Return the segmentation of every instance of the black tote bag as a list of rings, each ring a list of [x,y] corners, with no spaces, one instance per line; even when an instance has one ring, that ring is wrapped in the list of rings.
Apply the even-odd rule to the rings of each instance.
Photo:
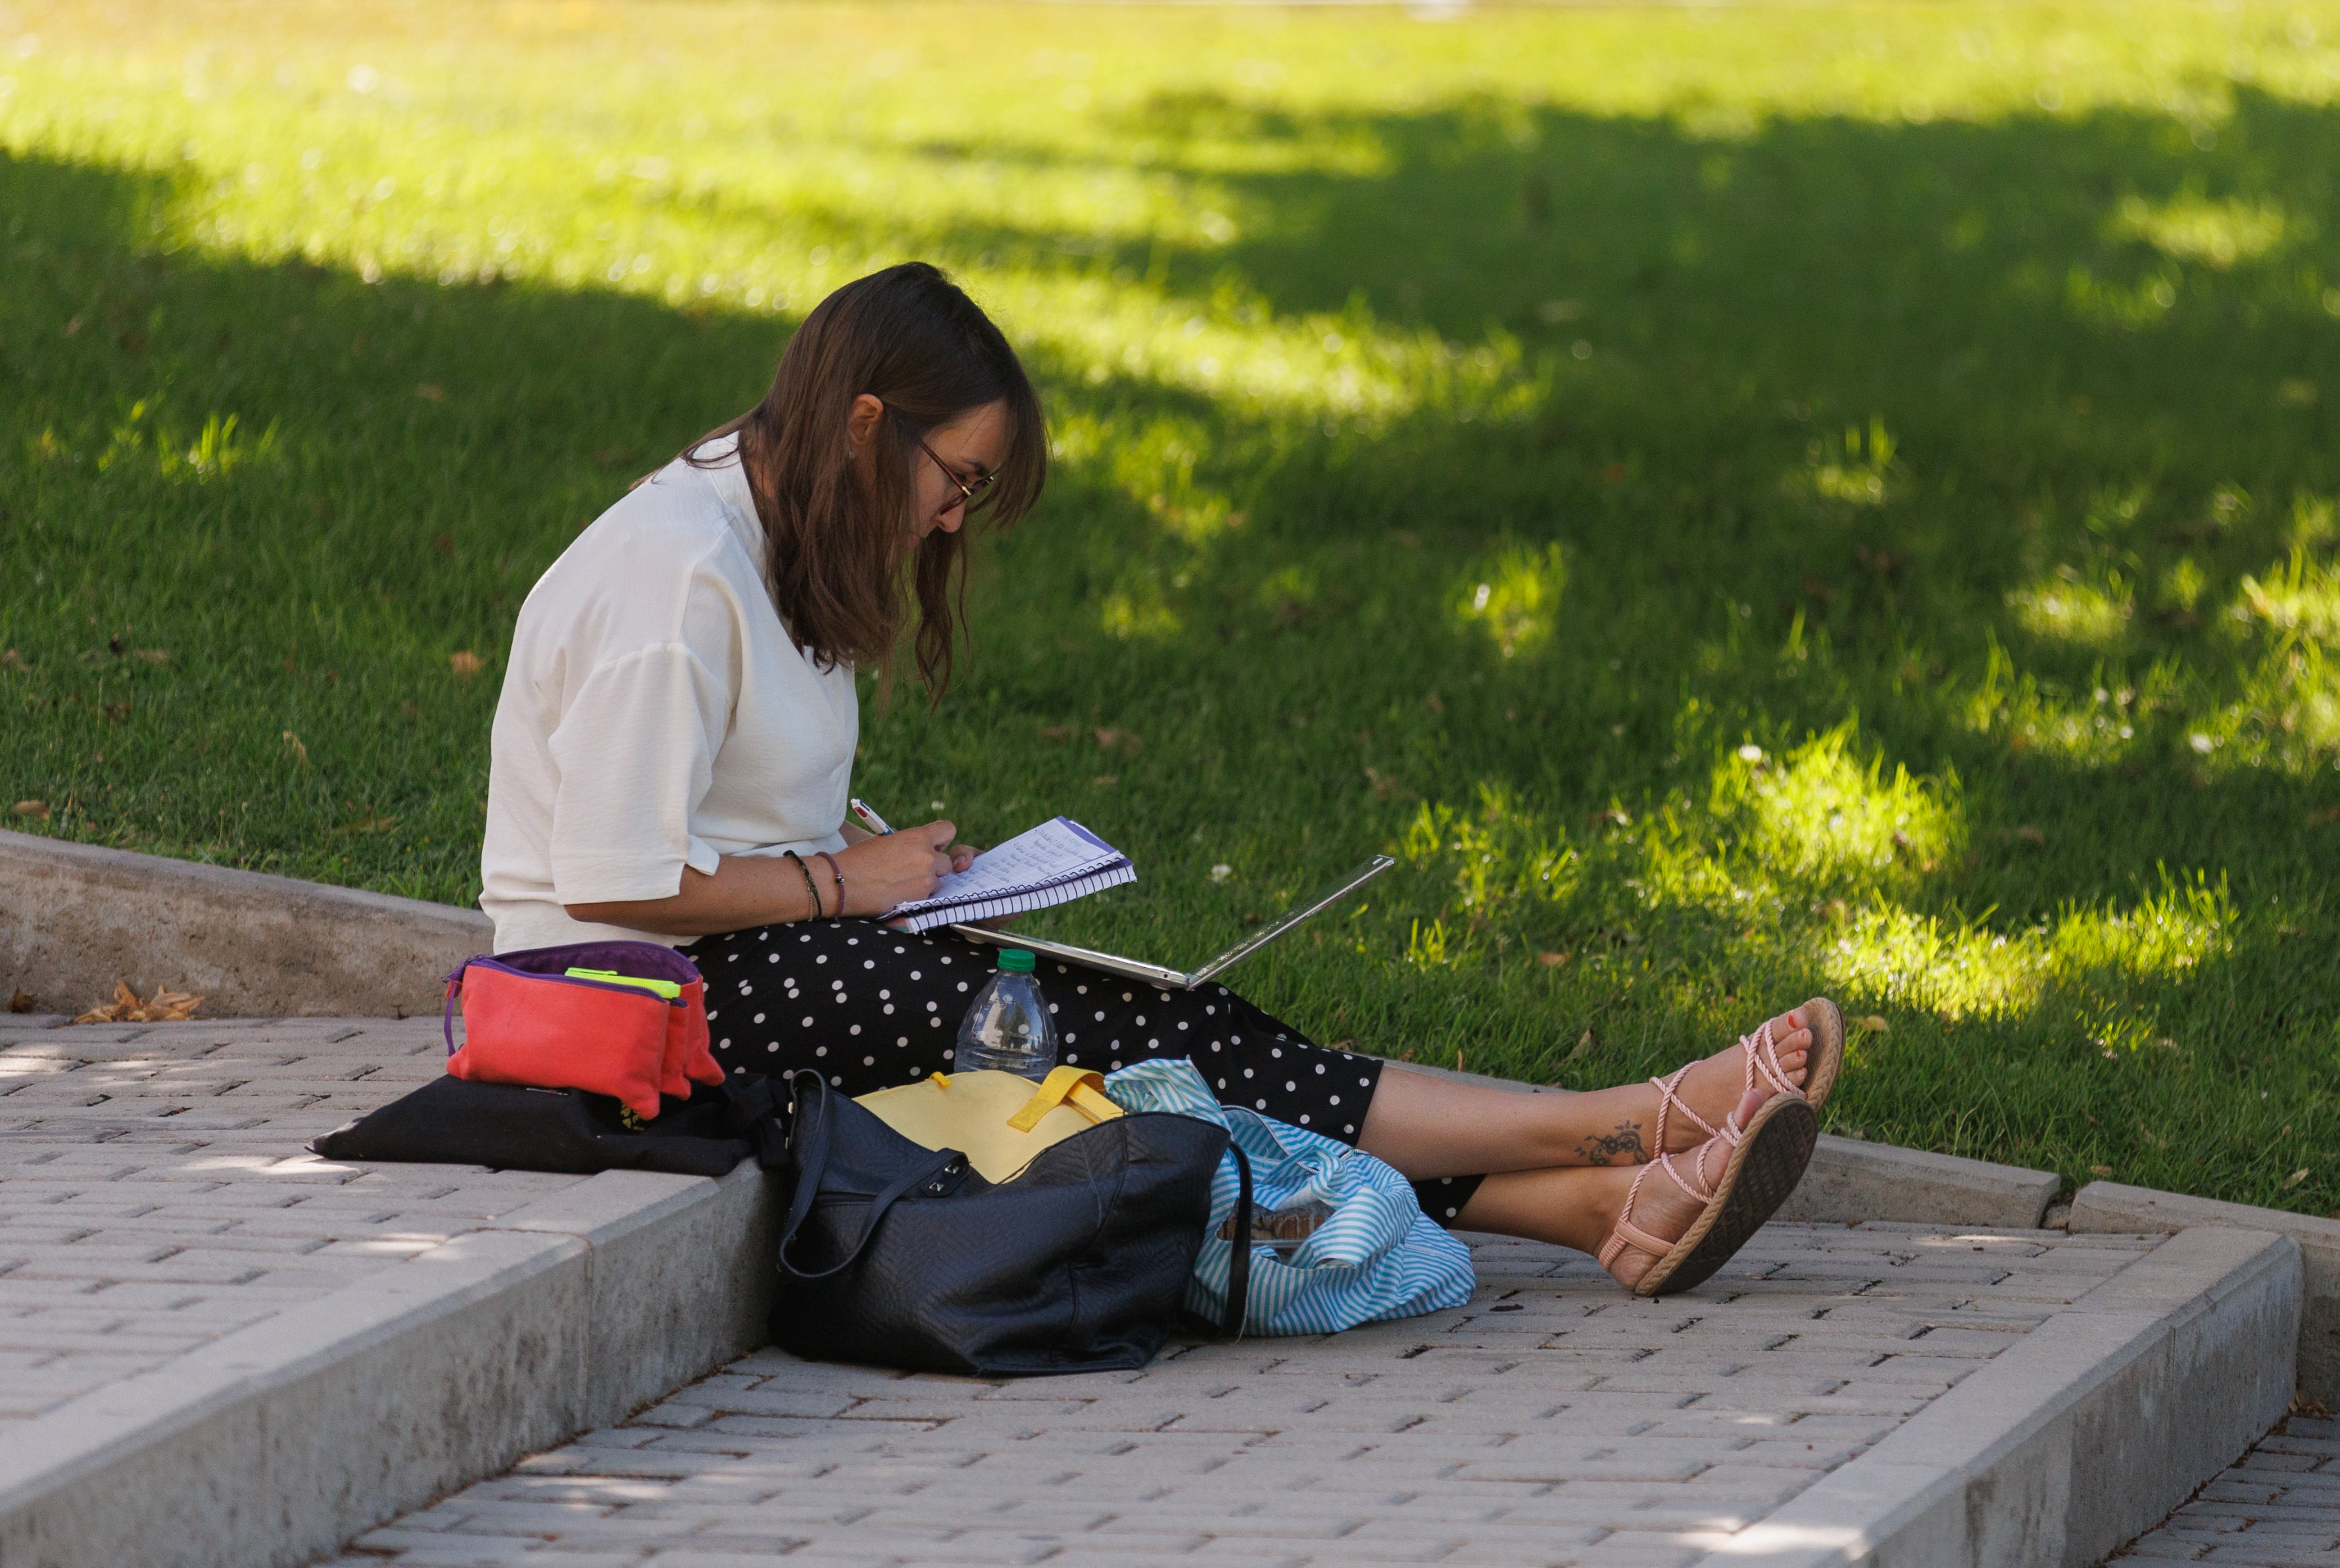
[[[795,1103],[786,1168],[795,1183],[778,1251],[778,1287],[769,1324],[773,1341],[794,1355],[972,1375],[1021,1375],[1142,1367],[1173,1328],[1210,1212],[1212,1176],[1231,1144],[1224,1128],[1197,1118],[1146,1112],[1107,1120],[1046,1148],[1009,1182],[989,1183],[957,1151],[932,1151],[910,1141],[808,1070],[788,1075]]]

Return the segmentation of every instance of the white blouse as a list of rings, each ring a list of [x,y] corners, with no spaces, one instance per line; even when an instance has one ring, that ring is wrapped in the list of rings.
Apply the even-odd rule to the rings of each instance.
[[[481,906],[495,922],[498,952],[615,938],[679,943],[684,939],[571,919],[564,904],[665,898],[679,892],[685,865],[712,874],[719,857],[839,849],[859,720],[853,672],[847,665],[823,671],[791,642],[763,580],[766,539],[736,452],[736,436],[699,449],[733,460],[711,471],[672,462],[601,514],[543,574],[521,608],[493,724]]]

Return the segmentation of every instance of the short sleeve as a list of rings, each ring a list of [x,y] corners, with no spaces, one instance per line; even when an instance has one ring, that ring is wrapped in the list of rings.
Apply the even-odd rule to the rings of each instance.
[[[713,760],[728,724],[728,694],[701,660],[683,643],[666,643],[640,650],[597,667],[578,690],[549,741],[559,777],[550,839],[551,878],[556,896],[563,905],[660,898],[679,893],[685,865],[711,875],[719,867],[716,849],[689,832],[690,815],[710,789]]]

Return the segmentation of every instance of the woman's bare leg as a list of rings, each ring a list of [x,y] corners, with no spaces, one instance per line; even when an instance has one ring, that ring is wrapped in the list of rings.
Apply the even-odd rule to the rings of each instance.
[[[1520,1093],[1457,1082],[1392,1064],[1381,1076],[1359,1136],[1359,1146],[1413,1179],[1504,1172],[1548,1172],[1561,1166],[1630,1166],[1653,1158],[1659,1094],[1649,1082],[1581,1093]],[[1694,1066],[1682,1082],[1681,1095],[1711,1125],[1719,1125],[1743,1095],[1743,1057],[1734,1046]],[[1774,1022],[1781,1065],[1799,1084],[1811,1037],[1800,1007]],[[1708,1136],[1678,1115],[1668,1129],[1669,1142],[1678,1152]]]

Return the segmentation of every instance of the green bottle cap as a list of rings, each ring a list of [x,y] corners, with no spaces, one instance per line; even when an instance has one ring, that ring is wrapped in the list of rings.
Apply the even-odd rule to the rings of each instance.
[[[1036,958],[1032,951],[1007,948],[1000,953],[998,962],[999,972],[1026,974],[1034,973],[1036,967]]]

